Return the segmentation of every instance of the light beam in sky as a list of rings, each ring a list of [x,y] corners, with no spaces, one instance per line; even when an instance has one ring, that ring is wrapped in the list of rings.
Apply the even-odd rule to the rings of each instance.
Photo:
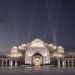
[[[60,11],[59,10],[61,10],[60,8],[61,8],[61,1],[58,1],[58,4],[57,7],[55,5],[56,5],[55,3],[56,3],[56,1],[52,1],[51,18],[52,20],[51,20],[51,30],[52,30],[52,35],[53,35],[53,42],[54,44],[57,44],[57,33],[58,33],[58,28],[60,27],[58,25],[59,25],[59,21],[60,21]],[[52,18],[53,18],[53,19]]]
[[[50,21],[51,30],[53,38],[53,43],[56,44],[56,25],[54,20],[55,18],[54,5],[54,1],[52,1],[51,9],[50,13],[51,11],[50,15],[50,19],[49,17]]]
[[[44,32],[43,38],[45,39],[47,35],[47,33],[49,26],[48,28],[49,22],[49,18],[46,24],[46,26]],[[50,15],[50,14],[47,1],[45,0],[44,1],[48,11],[48,19]]]
[[[34,1],[32,9],[32,13],[30,21],[29,26],[28,32],[27,43],[30,41],[32,29],[33,27],[32,23],[33,24],[35,11],[36,6],[36,2],[38,1],[34,0]]]
[[[15,38],[15,42],[16,46],[17,46],[19,42],[18,41],[18,33],[17,24],[17,20],[16,11],[15,7],[16,9],[14,0],[12,2],[12,13],[13,19],[14,23],[13,21],[14,27]]]
[[[51,19],[51,28],[53,39],[53,43],[56,44],[56,38],[57,30],[57,26],[55,22],[55,18],[56,14],[55,16],[56,12],[53,10],[55,10],[54,7],[54,1],[52,1],[52,5],[50,6],[52,6],[51,11],[50,19],[51,17],[50,21]]]
[[[58,28],[58,23],[57,22],[58,22],[58,14],[56,12],[54,8],[56,7],[54,5],[55,2],[54,1],[51,2],[51,8],[49,8],[49,6],[48,6],[48,0],[44,2],[46,3],[47,9],[48,10],[48,22],[50,24],[51,27],[50,29],[51,29],[52,37],[53,37],[53,43],[56,44],[57,41],[57,28]],[[51,9],[51,10],[50,9]],[[47,29],[46,29],[47,30]]]

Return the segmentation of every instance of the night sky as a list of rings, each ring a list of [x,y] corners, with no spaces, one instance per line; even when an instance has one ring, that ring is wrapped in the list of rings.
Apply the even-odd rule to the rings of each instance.
[[[0,0],[0,51],[5,51],[9,50],[12,46],[16,45],[16,46],[20,45],[24,43],[31,42],[33,39],[38,38],[39,38],[45,41],[45,42],[52,43],[56,45],[60,45],[64,46],[66,51],[75,51],[75,0]]]

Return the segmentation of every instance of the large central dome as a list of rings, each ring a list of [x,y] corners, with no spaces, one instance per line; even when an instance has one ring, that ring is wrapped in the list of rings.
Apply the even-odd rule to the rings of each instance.
[[[34,39],[31,43],[31,46],[42,47],[44,46],[44,42],[41,40],[37,38],[38,39]]]

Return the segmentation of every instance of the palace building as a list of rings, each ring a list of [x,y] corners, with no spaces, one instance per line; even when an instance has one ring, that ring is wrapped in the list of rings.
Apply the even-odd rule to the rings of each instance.
[[[23,44],[22,45],[17,47],[18,46],[13,46],[8,53],[1,53],[0,56],[0,65],[3,66],[15,66],[20,65],[18,66],[25,65],[31,65],[35,66],[33,65],[38,66],[48,65],[59,66],[74,66],[75,64],[75,53],[73,52],[65,52],[63,47],[61,46],[56,46],[52,44],[45,43],[45,42],[37,38],[38,39],[33,39],[35,40],[31,41],[31,43]]]

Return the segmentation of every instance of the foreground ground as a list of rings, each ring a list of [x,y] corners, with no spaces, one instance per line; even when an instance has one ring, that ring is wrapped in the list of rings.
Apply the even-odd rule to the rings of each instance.
[[[18,67],[0,67],[0,75],[75,75],[75,68],[73,67],[54,67],[50,66],[38,67],[22,66]]]

